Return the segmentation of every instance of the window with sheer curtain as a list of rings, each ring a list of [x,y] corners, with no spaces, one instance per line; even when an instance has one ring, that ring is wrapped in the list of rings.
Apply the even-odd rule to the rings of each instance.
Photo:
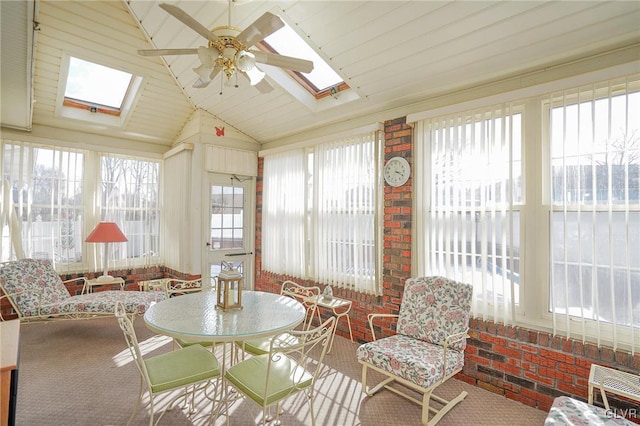
[[[551,94],[544,103],[547,123],[550,157],[549,181],[550,249],[550,271],[549,310],[553,313],[554,329],[574,333],[595,335],[596,339],[638,341],[640,333],[640,81],[636,77],[609,81]]]
[[[512,99],[506,104],[431,118],[416,123],[415,169],[416,225],[415,269],[418,275],[440,274],[474,284],[473,309],[476,317],[507,323],[548,328],[559,334],[619,347],[637,349],[640,335],[640,119],[640,75],[636,74],[553,93],[540,93],[525,100]]]
[[[379,261],[376,246],[376,215],[380,198],[377,194],[377,179],[379,144],[378,131],[319,144],[308,150],[297,150],[264,156],[262,241],[263,268],[269,271],[313,280],[320,283],[370,294],[380,294],[376,272]]]
[[[155,264],[159,261],[160,212],[159,193],[159,183],[160,165],[158,161],[152,161],[121,156],[103,155],[100,159],[100,168],[101,172],[100,191],[101,221],[116,222],[128,239],[127,244],[113,244],[110,248],[110,254],[116,262],[116,266],[145,265]]]
[[[101,245],[85,244],[84,239],[99,221],[115,221],[129,240],[126,244],[114,244],[110,251],[111,259],[116,261],[116,266],[140,266],[159,262],[159,162],[111,155],[101,156],[94,152],[60,148],[53,148],[2,140],[2,239],[0,243],[3,261],[26,257],[52,260],[58,270],[102,269]]]
[[[474,295],[472,308],[475,316],[482,318],[492,318],[509,323],[514,321],[515,307],[519,302],[520,270],[520,206],[522,202],[521,153],[522,114],[507,104],[480,110],[469,111],[422,121],[416,128],[416,159],[422,166],[417,172],[416,187],[417,211],[416,226],[418,244],[416,252],[417,275],[441,275],[473,284]]]
[[[83,203],[86,192],[83,183],[85,153],[79,151],[32,146],[18,142],[2,141],[2,218],[2,261],[13,260],[24,257],[49,259],[59,264],[70,264],[82,262],[83,230]]]
[[[303,149],[265,156],[263,166],[262,230],[262,265],[263,269],[281,274],[302,277],[306,277],[306,258],[305,253],[306,229],[305,201],[306,193],[306,155]]]

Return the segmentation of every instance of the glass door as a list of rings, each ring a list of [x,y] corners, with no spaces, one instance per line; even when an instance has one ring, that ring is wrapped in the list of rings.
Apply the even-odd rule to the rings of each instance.
[[[207,213],[205,230],[208,230],[208,238],[205,244],[203,275],[217,276],[222,269],[223,262],[227,263],[242,273],[244,278],[243,289],[253,290],[254,264],[254,242],[255,180],[251,177],[246,177],[231,175],[209,174],[208,192],[209,208]]]

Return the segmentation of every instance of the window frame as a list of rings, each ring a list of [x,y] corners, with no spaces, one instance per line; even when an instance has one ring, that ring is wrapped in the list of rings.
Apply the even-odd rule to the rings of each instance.
[[[422,143],[420,134],[421,120],[458,111],[468,110],[470,105],[474,107],[495,105],[502,101],[522,104],[523,128],[522,165],[523,195],[520,213],[521,229],[520,305],[515,312],[515,324],[535,329],[563,333],[571,337],[624,348],[639,347],[632,343],[640,333],[637,327],[617,325],[614,338],[613,326],[608,323],[598,325],[595,321],[569,318],[570,328],[568,334],[564,325],[549,310],[550,304],[551,230],[550,226],[551,212],[551,152],[549,126],[549,108],[543,104],[549,101],[549,94],[564,90],[576,90],[580,87],[625,77],[640,78],[632,65],[609,68],[589,75],[577,75],[558,82],[548,83],[495,96],[473,100],[411,115],[406,119],[410,123],[416,123],[415,129],[416,144]],[[429,166],[417,161],[414,167],[418,179],[424,179]],[[418,236],[414,225],[414,253],[418,253]],[[415,254],[411,272],[416,275],[418,258]],[[424,220],[416,216],[414,223]],[[614,203],[612,210],[617,211]],[[585,323],[582,329],[581,321]]]
[[[114,154],[85,150],[76,149],[65,146],[51,146],[33,143],[2,139],[0,145],[3,162],[5,144],[14,145],[22,149],[42,149],[82,155],[82,183],[82,201],[77,208],[82,216],[81,229],[75,232],[81,235],[75,243],[81,247],[81,260],[70,262],[62,262],[56,258],[56,253],[51,254],[53,263],[59,273],[94,271],[102,270],[102,244],[91,244],[83,241],[99,221],[103,219],[101,201],[101,157],[106,156],[113,156]],[[125,267],[138,267],[162,264],[162,252],[155,256],[145,257],[128,257],[124,259],[111,259],[109,269],[115,269]],[[157,188],[158,204],[155,210],[161,215],[162,179],[163,163],[161,159],[132,156],[119,156],[130,161],[138,161],[153,162],[158,164]],[[29,232],[28,241],[23,239],[22,243],[26,255],[30,255],[26,248],[34,244],[33,235]],[[158,225],[157,247],[160,252],[162,249],[162,227]],[[30,200],[25,207],[29,211],[33,204]],[[3,166],[3,175],[11,170],[6,171]],[[54,227],[60,226],[58,219]],[[33,176],[33,169],[28,172]],[[9,228],[9,238],[12,232]],[[16,254],[11,247],[11,253]],[[7,242],[3,237],[3,244]],[[126,230],[122,229],[126,236]]]

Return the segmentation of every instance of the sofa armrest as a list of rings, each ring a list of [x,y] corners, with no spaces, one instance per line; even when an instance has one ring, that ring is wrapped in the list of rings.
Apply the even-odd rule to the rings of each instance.
[[[368,315],[368,320],[372,335],[373,341],[377,340],[376,338],[374,329],[373,324],[374,319],[381,318],[397,318],[400,316],[397,314],[377,314],[373,313]]]

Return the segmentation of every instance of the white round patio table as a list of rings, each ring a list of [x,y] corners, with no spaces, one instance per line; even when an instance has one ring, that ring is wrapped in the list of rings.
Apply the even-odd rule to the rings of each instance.
[[[292,298],[268,292],[250,291],[242,291],[242,309],[224,310],[216,306],[217,296],[216,291],[203,291],[166,299],[149,307],[143,316],[147,327],[157,333],[189,341],[232,342],[270,336],[293,329],[304,320],[306,312],[303,304]]]

